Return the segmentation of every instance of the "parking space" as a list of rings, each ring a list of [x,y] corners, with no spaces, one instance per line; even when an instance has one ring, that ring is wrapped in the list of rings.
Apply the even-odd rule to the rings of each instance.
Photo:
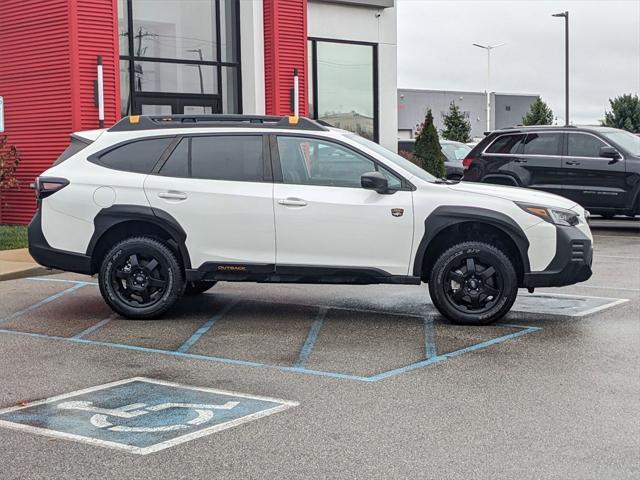
[[[632,419],[637,417],[640,305],[640,237],[624,234],[622,243],[607,232],[597,239],[595,276],[586,283],[568,288],[521,293],[512,313],[501,324],[484,327],[466,327],[447,324],[434,309],[423,286],[332,286],[219,284],[208,293],[184,299],[165,319],[150,321],[130,321],[113,314],[104,304],[94,279],[66,274],[0,283],[0,381],[0,437],[7,445],[0,457],[8,467],[6,478],[20,478],[17,462],[29,455],[35,465],[30,478],[47,478],[51,472],[65,472],[65,478],[99,478],[104,469],[128,478],[181,478],[215,472],[242,478],[307,478],[312,474],[356,478],[415,476],[429,465],[435,478],[442,478],[449,462],[493,478],[537,478],[526,466],[538,462],[525,454],[527,442],[548,463],[563,444],[573,461],[570,465],[554,464],[561,478],[587,478],[601,456],[599,438],[608,434],[610,444],[624,447],[613,455],[616,462],[602,467],[600,478],[632,478],[637,432]],[[447,443],[468,444],[469,453],[446,461]],[[522,444],[515,459],[489,453],[487,442],[497,450]],[[101,466],[88,472],[87,454]],[[197,462],[179,469],[177,458]],[[153,453],[141,458],[130,453]]]

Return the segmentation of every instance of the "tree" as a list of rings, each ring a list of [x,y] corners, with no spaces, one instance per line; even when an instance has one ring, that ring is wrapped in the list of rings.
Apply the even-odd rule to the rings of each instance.
[[[553,112],[545,102],[539,96],[531,105],[529,110],[522,120],[523,125],[551,125],[553,121]]]
[[[415,156],[418,160],[417,164],[426,171],[439,178],[445,177],[444,155],[442,152],[437,131],[434,124],[431,109],[428,109],[424,121],[416,138],[415,147]]]
[[[611,112],[605,111],[605,118],[600,122],[604,126],[627,130],[632,133],[640,133],[640,98],[636,95],[626,94],[609,100],[611,108]]]
[[[466,114],[461,111],[453,100],[450,104],[448,113],[442,115],[445,128],[441,132],[444,139],[466,143],[471,141],[470,135],[471,129],[471,124],[468,119]]]
[[[18,182],[14,175],[20,160],[20,155],[19,153],[14,145],[8,145],[8,138],[4,135],[0,135],[0,191],[18,186]]]

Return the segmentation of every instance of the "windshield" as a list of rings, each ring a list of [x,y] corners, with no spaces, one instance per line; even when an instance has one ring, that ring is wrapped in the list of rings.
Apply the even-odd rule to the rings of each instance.
[[[635,156],[640,156],[640,137],[637,136],[629,132],[621,130],[616,131],[601,131],[601,134],[608,139],[617,144],[631,154]]]
[[[464,159],[471,150],[470,146],[460,143],[441,143],[442,151],[449,161],[460,161]]]
[[[347,137],[372,150],[394,164],[397,165],[420,179],[428,182],[432,182],[436,180],[436,178],[424,170],[408,160],[376,143],[354,134],[349,134]]]

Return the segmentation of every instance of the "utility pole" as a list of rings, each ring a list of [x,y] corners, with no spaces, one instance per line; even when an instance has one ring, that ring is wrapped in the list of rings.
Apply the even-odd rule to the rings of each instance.
[[[201,94],[204,94],[204,86],[202,69],[202,65],[197,65],[198,69],[200,85]],[[198,53],[200,61],[203,62],[203,56],[201,47],[196,49],[191,49],[187,50],[187,52],[194,53]]]
[[[569,11],[564,12],[551,15],[554,17],[563,17],[565,20],[565,126],[570,126],[569,115]]]
[[[473,43],[473,47],[474,46],[484,49],[487,53],[487,74],[486,97],[486,130],[489,131],[491,130],[491,113],[490,90],[490,80],[491,58],[491,50],[499,47],[505,45],[504,43],[496,45],[484,45]]]

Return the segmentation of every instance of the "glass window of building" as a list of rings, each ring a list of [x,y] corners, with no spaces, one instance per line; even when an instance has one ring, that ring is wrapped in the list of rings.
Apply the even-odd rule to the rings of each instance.
[[[240,87],[239,18],[239,0],[163,0],[160,8],[158,0],[118,0],[121,71],[122,115],[145,113],[151,114],[234,113],[241,113]]]
[[[378,137],[378,126],[376,92],[377,92],[376,61],[377,50],[374,44],[347,43],[315,40],[310,39],[310,58],[309,73],[312,79],[310,106],[310,115],[337,127],[354,132],[366,138],[377,141]]]

